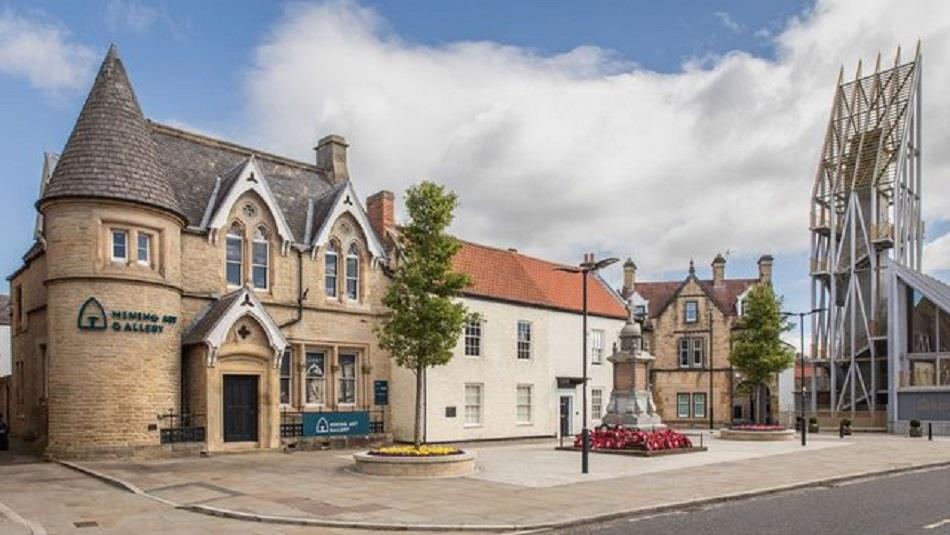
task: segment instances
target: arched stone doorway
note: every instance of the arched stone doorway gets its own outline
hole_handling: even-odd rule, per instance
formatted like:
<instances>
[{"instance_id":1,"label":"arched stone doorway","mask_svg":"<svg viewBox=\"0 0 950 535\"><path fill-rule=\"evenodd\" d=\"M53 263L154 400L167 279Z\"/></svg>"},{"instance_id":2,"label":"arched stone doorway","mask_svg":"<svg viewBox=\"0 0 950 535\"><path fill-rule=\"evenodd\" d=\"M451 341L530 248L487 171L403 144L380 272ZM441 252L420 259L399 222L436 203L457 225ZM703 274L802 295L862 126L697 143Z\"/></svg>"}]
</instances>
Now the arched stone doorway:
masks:
<instances>
[{"instance_id":1,"label":"arched stone doorway","mask_svg":"<svg viewBox=\"0 0 950 535\"><path fill-rule=\"evenodd\" d=\"M206 430L206 443L208 451L280 447L279 384L280 360L288 343L275 323L251 291L243 288L224 296L211 306L197 319L183 338L185 406L188 411L203 418Z\"/></svg>"}]
</instances>

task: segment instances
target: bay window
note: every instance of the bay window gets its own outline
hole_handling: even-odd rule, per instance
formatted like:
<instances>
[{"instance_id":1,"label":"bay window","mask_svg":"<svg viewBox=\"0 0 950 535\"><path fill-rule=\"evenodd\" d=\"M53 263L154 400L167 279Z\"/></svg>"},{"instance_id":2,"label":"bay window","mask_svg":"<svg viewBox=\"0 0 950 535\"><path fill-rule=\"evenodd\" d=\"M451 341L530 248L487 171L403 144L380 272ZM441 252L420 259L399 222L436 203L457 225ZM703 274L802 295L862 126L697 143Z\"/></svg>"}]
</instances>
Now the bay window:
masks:
<instances>
[{"instance_id":1,"label":"bay window","mask_svg":"<svg viewBox=\"0 0 950 535\"><path fill-rule=\"evenodd\" d=\"M337 399L338 403L345 404L354 404L356 401L356 377L357 355L350 353L341 353L339 357L338 392Z\"/></svg>"}]
</instances>

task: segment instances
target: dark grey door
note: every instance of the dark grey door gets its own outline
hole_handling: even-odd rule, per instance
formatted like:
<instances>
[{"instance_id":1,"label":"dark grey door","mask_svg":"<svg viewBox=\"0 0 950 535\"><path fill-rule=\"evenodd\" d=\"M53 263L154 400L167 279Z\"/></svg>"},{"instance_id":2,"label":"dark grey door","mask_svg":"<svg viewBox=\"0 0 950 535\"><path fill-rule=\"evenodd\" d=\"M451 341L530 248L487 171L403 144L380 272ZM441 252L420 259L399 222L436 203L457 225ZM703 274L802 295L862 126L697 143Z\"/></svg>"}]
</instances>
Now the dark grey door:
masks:
<instances>
[{"instance_id":1,"label":"dark grey door","mask_svg":"<svg viewBox=\"0 0 950 535\"><path fill-rule=\"evenodd\" d=\"M560 418L560 432L561 436L571 436L571 396L560 396L560 408L559 412Z\"/></svg>"},{"instance_id":2,"label":"dark grey door","mask_svg":"<svg viewBox=\"0 0 950 535\"><path fill-rule=\"evenodd\" d=\"M224 375L224 442L253 441L258 441L258 376L250 375Z\"/></svg>"}]
</instances>

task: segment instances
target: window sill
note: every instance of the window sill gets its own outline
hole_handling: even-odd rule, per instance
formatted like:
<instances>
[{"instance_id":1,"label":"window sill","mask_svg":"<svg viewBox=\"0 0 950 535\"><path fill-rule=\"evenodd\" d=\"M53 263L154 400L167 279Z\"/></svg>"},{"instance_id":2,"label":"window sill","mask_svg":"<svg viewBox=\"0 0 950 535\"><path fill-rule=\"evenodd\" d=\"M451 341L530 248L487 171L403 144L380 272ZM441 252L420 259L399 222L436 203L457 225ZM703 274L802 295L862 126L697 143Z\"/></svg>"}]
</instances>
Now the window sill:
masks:
<instances>
[{"instance_id":1,"label":"window sill","mask_svg":"<svg viewBox=\"0 0 950 535\"><path fill-rule=\"evenodd\" d=\"M534 426L534 423L532 422L517 422L516 425L518 427L530 427Z\"/></svg>"},{"instance_id":2,"label":"window sill","mask_svg":"<svg viewBox=\"0 0 950 535\"><path fill-rule=\"evenodd\" d=\"M469 429L474 428L479 428L483 426L484 425L480 423L478 424L463 424L463 428Z\"/></svg>"}]
</instances>

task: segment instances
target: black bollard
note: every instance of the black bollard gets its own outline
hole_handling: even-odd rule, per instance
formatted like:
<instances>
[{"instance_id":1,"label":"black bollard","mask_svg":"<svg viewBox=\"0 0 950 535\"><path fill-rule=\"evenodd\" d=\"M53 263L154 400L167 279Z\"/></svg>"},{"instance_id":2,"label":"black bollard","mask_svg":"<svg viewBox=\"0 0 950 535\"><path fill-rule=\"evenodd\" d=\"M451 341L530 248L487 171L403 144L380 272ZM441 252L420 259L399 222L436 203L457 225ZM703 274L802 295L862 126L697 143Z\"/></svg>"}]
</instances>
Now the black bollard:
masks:
<instances>
[{"instance_id":1,"label":"black bollard","mask_svg":"<svg viewBox=\"0 0 950 535\"><path fill-rule=\"evenodd\" d=\"M933 440L933 433L932 422L929 422L928 425L928 440L931 441Z\"/></svg>"}]
</instances>

